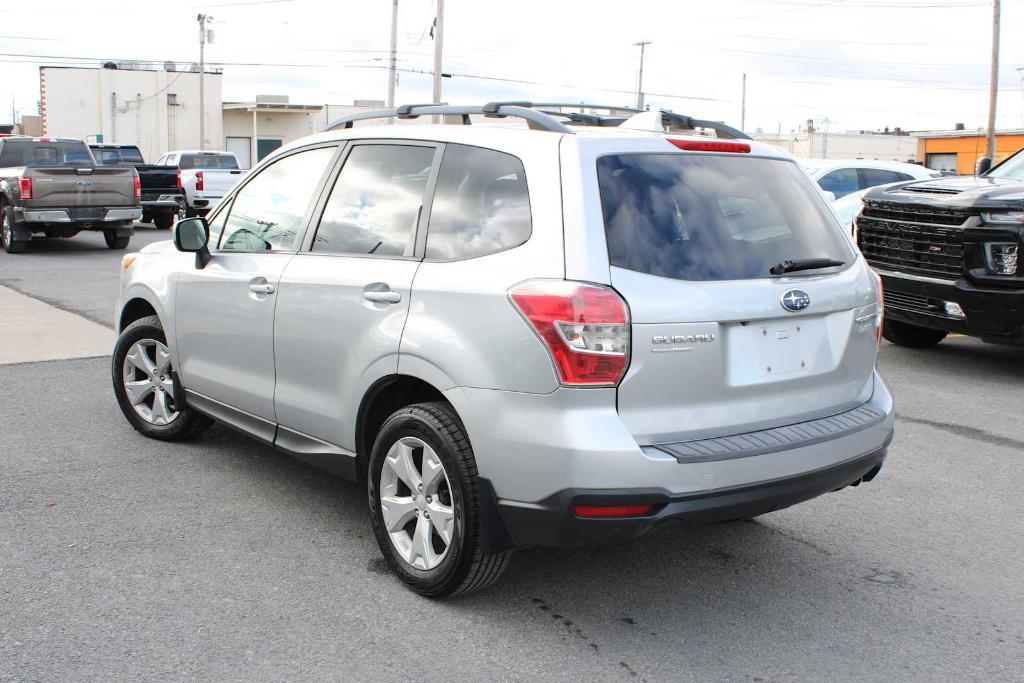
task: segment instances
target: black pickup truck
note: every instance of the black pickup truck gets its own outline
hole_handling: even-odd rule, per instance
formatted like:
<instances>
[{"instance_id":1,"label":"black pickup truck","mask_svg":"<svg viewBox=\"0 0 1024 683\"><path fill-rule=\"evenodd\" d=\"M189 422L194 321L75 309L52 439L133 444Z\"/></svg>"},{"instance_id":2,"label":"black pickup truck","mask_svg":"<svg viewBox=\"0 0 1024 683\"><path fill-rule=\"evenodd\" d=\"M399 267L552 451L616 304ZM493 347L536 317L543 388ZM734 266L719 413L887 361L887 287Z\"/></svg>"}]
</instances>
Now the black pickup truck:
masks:
<instances>
[{"instance_id":1,"label":"black pickup truck","mask_svg":"<svg viewBox=\"0 0 1024 683\"><path fill-rule=\"evenodd\" d=\"M142 222L147 223L152 221L157 229L168 229L173 225L175 218L183 213L185 204L185 196L181 187L177 168L166 166L145 164L140 149L134 145L91 143L90 148L98 165L111 166L127 166L134 167L138 173L141 182L143 215Z\"/></svg>"},{"instance_id":2,"label":"black pickup truck","mask_svg":"<svg viewBox=\"0 0 1024 683\"><path fill-rule=\"evenodd\" d=\"M949 332L970 335L988 342L1024 346L1024 273L1017 259L1024 239L1024 149L992 168L989 158L980 159L976 176L951 177L874 188L865 195L863 208L856 220L857 242L866 259L883 279L885 318L883 336L894 344L921 348L939 343Z\"/></svg>"}]
</instances>

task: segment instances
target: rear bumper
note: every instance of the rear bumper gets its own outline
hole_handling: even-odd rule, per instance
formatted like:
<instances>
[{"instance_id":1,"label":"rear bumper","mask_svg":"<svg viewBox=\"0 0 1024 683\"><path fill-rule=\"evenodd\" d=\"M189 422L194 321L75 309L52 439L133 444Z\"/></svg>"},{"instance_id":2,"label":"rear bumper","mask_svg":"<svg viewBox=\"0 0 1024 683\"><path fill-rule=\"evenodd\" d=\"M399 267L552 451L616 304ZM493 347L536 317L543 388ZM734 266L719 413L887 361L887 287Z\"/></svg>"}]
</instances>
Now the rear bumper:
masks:
<instances>
[{"instance_id":1,"label":"rear bumper","mask_svg":"<svg viewBox=\"0 0 1024 683\"><path fill-rule=\"evenodd\" d=\"M965 278L954 282L914 276L878 269L886 295L885 318L927 328L978 337L995 343L1016 344L1024 343L1024 289L978 287ZM946 301L958 304L963 311L963 317L947 314L944 305Z\"/></svg>"},{"instance_id":2,"label":"rear bumper","mask_svg":"<svg viewBox=\"0 0 1024 683\"><path fill-rule=\"evenodd\" d=\"M620 544L635 540L666 520L673 519L693 524L703 524L751 517L782 509L832 491L873 479L882 466L888 446L888 440L885 445L850 459L798 475L719 490L674 495L662 489L569 489L561 491L537 503L527 504L504 500L498 500L498 511L513 547L530 546L584 546ZM646 516L604 519L578 517L572 509L579 504L597 506L652 504L655 508Z\"/></svg>"},{"instance_id":3,"label":"rear bumper","mask_svg":"<svg viewBox=\"0 0 1024 683\"><path fill-rule=\"evenodd\" d=\"M168 194L162 195L155 198L148 199L144 198L142 201L142 207L145 211L152 212L176 212L184 207L184 197L180 195Z\"/></svg>"},{"instance_id":4,"label":"rear bumper","mask_svg":"<svg viewBox=\"0 0 1024 683\"><path fill-rule=\"evenodd\" d=\"M51 224L55 223L74 224L88 224L108 222L118 222L138 220L142 215L142 207L136 208L122 208L106 209L104 213L98 213L86 217L76 215L76 210L59 208L51 209L20 209L21 216L15 218L21 222L32 223L42 223Z\"/></svg>"}]
</instances>

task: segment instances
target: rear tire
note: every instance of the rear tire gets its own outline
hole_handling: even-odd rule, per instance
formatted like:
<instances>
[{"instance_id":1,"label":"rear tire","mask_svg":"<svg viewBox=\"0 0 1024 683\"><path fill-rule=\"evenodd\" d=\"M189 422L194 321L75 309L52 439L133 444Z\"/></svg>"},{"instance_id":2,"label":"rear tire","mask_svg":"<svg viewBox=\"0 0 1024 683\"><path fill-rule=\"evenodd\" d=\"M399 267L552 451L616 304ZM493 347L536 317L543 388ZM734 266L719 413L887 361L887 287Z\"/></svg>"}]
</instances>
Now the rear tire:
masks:
<instances>
[{"instance_id":1,"label":"rear tire","mask_svg":"<svg viewBox=\"0 0 1024 683\"><path fill-rule=\"evenodd\" d=\"M926 348L936 345L946 337L948 333L944 331L931 329L891 320L886 320L883 325L883 337L894 344L910 348Z\"/></svg>"},{"instance_id":2,"label":"rear tire","mask_svg":"<svg viewBox=\"0 0 1024 683\"><path fill-rule=\"evenodd\" d=\"M172 227L175 218L174 214L162 213L153 215L155 229L166 230Z\"/></svg>"},{"instance_id":3,"label":"rear tire","mask_svg":"<svg viewBox=\"0 0 1024 683\"><path fill-rule=\"evenodd\" d=\"M14 218L12 206L4 205L2 211L2 223L0 223L0 244L8 254L23 253L27 248L29 242L16 240L14 236Z\"/></svg>"},{"instance_id":4,"label":"rear tire","mask_svg":"<svg viewBox=\"0 0 1024 683\"><path fill-rule=\"evenodd\" d=\"M153 216L150 212L144 211L140 220L141 223L147 224L153 221Z\"/></svg>"},{"instance_id":5,"label":"rear tire","mask_svg":"<svg viewBox=\"0 0 1024 683\"><path fill-rule=\"evenodd\" d=\"M108 229L103 231L105 242L109 249L116 250L124 250L129 244L131 236L118 236L116 230Z\"/></svg>"},{"instance_id":6,"label":"rear tire","mask_svg":"<svg viewBox=\"0 0 1024 683\"><path fill-rule=\"evenodd\" d=\"M175 405L172 372L165 336L157 316L149 316L133 322L120 335L115 345L112 361L112 379L115 396L124 416L136 431L150 438L169 441L178 441L198 435L212 423L211 419L186 406L182 409Z\"/></svg>"},{"instance_id":7,"label":"rear tire","mask_svg":"<svg viewBox=\"0 0 1024 683\"><path fill-rule=\"evenodd\" d=\"M372 527L383 556L392 571L412 590L427 597L437 598L480 590L497 580L508 564L511 552L486 553L481 518L478 474L472 449L460 420L449 405L442 403L420 403L400 409L389 417L379 431L371 455L367 482ZM388 508L382 507L382 496Z\"/></svg>"}]
</instances>

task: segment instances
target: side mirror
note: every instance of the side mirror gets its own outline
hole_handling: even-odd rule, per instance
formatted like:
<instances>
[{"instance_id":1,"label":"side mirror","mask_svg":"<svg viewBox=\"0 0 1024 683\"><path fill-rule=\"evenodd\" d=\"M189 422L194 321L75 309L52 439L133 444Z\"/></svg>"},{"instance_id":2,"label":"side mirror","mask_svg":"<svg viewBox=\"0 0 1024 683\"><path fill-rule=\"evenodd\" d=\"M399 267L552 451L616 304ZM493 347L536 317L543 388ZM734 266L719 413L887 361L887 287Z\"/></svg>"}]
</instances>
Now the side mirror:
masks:
<instances>
[{"instance_id":1,"label":"side mirror","mask_svg":"<svg viewBox=\"0 0 1024 683\"><path fill-rule=\"evenodd\" d=\"M976 161L975 175L980 176L986 174L991 169L993 162L990 157L981 157Z\"/></svg>"},{"instance_id":2,"label":"side mirror","mask_svg":"<svg viewBox=\"0 0 1024 683\"><path fill-rule=\"evenodd\" d=\"M174 227L172 238L175 246L179 251L196 254L196 269L203 269L211 258L208 248L209 228L205 218L199 217L193 217L179 220Z\"/></svg>"}]
</instances>

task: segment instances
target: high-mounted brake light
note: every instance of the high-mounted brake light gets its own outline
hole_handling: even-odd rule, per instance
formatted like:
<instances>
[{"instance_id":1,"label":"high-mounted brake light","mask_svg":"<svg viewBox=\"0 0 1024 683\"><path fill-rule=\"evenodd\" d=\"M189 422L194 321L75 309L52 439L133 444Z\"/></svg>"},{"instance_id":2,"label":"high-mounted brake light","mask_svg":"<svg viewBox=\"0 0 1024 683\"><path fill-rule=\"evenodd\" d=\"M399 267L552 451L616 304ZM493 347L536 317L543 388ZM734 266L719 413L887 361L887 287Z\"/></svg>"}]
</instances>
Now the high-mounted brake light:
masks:
<instances>
[{"instance_id":1,"label":"high-mounted brake light","mask_svg":"<svg viewBox=\"0 0 1024 683\"><path fill-rule=\"evenodd\" d=\"M33 196L32 177L21 177L19 180L19 198L22 200L31 200Z\"/></svg>"},{"instance_id":2,"label":"high-mounted brake light","mask_svg":"<svg viewBox=\"0 0 1024 683\"><path fill-rule=\"evenodd\" d=\"M204 191L204 175L202 171L198 171L195 175L196 179L195 188L196 191Z\"/></svg>"},{"instance_id":3,"label":"high-mounted brake light","mask_svg":"<svg viewBox=\"0 0 1024 683\"><path fill-rule=\"evenodd\" d=\"M140 177L136 174L133 179L133 190L135 199L141 199L141 182Z\"/></svg>"},{"instance_id":4,"label":"high-mounted brake light","mask_svg":"<svg viewBox=\"0 0 1024 683\"><path fill-rule=\"evenodd\" d=\"M876 318L876 344L880 345L883 326L884 308L884 292L881 278L878 273L872 270L871 273L874 279L877 305Z\"/></svg>"},{"instance_id":5,"label":"high-mounted brake light","mask_svg":"<svg viewBox=\"0 0 1024 683\"><path fill-rule=\"evenodd\" d=\"M719 152L742 153L749 153L751 149L748 143L728 141L712 140L696 140L673 138L666 138L669 142L678 148L689 151L702 151Z\"/></svg>"},{"instance_id":6,"label":"high-mounted brake light","mask_svg":"<svg viewBox=\"0 0 1024 683\"><path fill-rule=\"evenodd\" d=\"M595 385L612 386L620 381L627 367L629 347L628 311L625 303L617 293L609 287L562 280L531 280L516 286L509 291L510 299L544 342L555 365L561 383L568 385Z\"/></svg>"},{"instance_id":7,"label":"high-mounted brake light","mask_svg":"<svg viewBox=\"0 0 1024 683\"><path fill-rule=\"evenodd\" d=\"M578 517L593 518L611 518L643 516L648 514L656 507L652 504L638 504L634 505L573 505L574 512Z\"/></svg>"}]
</instances>

